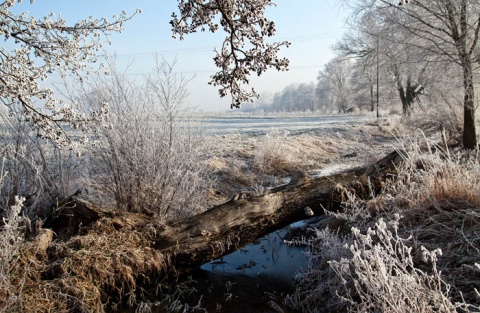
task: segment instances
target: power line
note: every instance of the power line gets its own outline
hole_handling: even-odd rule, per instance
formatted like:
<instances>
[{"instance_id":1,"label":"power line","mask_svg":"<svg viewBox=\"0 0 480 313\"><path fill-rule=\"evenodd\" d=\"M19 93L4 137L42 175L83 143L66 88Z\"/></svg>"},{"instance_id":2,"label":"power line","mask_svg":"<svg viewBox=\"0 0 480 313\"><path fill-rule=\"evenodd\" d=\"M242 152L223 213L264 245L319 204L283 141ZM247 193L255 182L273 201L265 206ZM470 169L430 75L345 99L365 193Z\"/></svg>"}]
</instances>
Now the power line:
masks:
<instances>
[{"instance_id":1,"label":"power line","mask_svg":"<svg viewBox=\"0 0 480 313\"><path fill-rule=\"evenodd\" d=\"M218 71L214 70L190 70L188 71L178 71L179 73L186 74L214 74ZM289 70L303 69L307 69L316 68L320 69L325 65L301 65L297 66L289 66ZM148 73L148 71L144 72L130 72L126 74L135 76L144 75Z\"/></svg>"},{"instance_id":2,"label":"power line","mask_svg":"<svg viewBox=\"0 0 480 313\"><path fill-rule=\"evenodd\" d=\"M292 43L299 42L318 41L322 40L339 38L343 32L323 32L325 33L306 34L275 38L276 41L288 41ZM206 52L213 52L217 46L213 45L205 45L201 46L181 48L160 50L154 51L160 55L183 54ZM126 59L133 58L137 59L148 58L153 56L153 52L135 52L124 54L117 54L117 59Z\"/></svg>"}]
</instances>

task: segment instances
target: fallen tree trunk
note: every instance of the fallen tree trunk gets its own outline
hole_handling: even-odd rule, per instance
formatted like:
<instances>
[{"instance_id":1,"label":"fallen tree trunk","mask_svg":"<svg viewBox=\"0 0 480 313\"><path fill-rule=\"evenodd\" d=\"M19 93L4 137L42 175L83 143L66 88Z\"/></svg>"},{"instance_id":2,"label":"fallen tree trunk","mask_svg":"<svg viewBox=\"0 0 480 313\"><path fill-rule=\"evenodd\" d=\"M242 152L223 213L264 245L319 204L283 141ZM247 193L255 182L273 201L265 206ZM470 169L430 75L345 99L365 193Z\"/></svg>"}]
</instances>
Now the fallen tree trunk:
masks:
<instances>
[{"instance_id":1,"label":"fallen tree trunk","mask_svg":"<svg viewBox=\"0 0 480 313\"><path fill-rule=\"evenodd\" d=\"M181 273L187 272L205 263L239 249L263 236L297 221L303 220L313 215L323 215L324 209L337 210L344 200L344 190L350 190L361 198L369 197L372 190L377 192L388 177L395 175L397 166L402 160L401 153L394 151L373 164L322 177L309 177L302 173L296 173L289 184L278 187L263 195L258 196L240 195L223 204L214 207L198 215L172 221L157 227L151 245L169 259L172 266ZM80 200L65 201L66 205L56 211L57 218L48 222L57 234L64 232L67 225L74 225L73 229L78 231L79 225L86 226L103 217L114 217ZM149 220L140 218L136 224L148 224ZM117 227L122 228L121 222Z\"/></svg>"},{"instance_id":2,"label":"fallen tree trunk","mask_svg":"<svg viewBox=\"0 0 480 313\"><path fill-rule=\"evenodd\" d=\"M239 196L227 202L195 216L169 222L157 231L157 235L154 246L164 254L170 255L174 267L181 271L193 268L239 249L265 235L295 222L306 219L311 216L324 214L324 209L331 210L338 210L344 200L345 188L351 191L361 198L370 197L372 190L378 192L385 181L390 176L395 175L397 167L402 160L401 153L394 151L382 159L372 164L332 175L320 177L310 177L298 172L289 184L278 187L261 196Z\"/></svg>"},{"instance_id":3,"label":"fallen tree trunk","mask_svg":"<svg viewBox=\"0 0 480 313\"><path fill-rule=\"evenodd\" d=\"M47 231L38 236L38 242L29 243L32 251L24 257L25 264L36 264L23 290L29 298L25 302L33 308L47 305L55 311L74 311L81 307L86 311L100 312L110 305L128 302L135 303L136 295L142 287L155 286L166 279L175 279L207 262L234 251L271 232L297 221L324 214L324 209L339 210L344 199L346 189L360 198L369 198L371 191L378 192L387 178L396 174L397 167L403 160L401 152L393 152L380 160L370 165L322 177L310 177L301 173L295 174L289 184L275 188L263 196L240 195L223 204L214 207L196 216L175 220L159 226L150 216L98 207L75 196L60 202L44 226L52 228L57 238L52 242L52 232ZM58 294L69 295L67 301Z\"/></svg>"},{"instance_id":4,"label":"fallen tree trunk","mask_svg":"<svg viewBox=\"0 0 480 313\"><path fill-rule=\"evenodd\" d=\"M345 188L351 191L361 198L369 197L372 190L377 192L388 177L396 174L396 168L402 160L401 154L396 150L373 164L322 177L310 177L302 173L296 173L289 184L278 187L263 195L258 196L240 195L225 203L212 208L199 215L172 221L160 226L155 226L154 236L148 236L151 241L150 247L154 248L169 260L168 264L174 268L176 273L185 273L205 263L239 249L265 235L297 221L303 220L313 215L323 215L324 209L338 210L344 200ZM56 217L48 223L58 234L67 230L78 232L99 219L105 217L111 219L116 229L122 229L126 223L134 224L137 230L152 224L148 217L136 215L133 219L129 217L130 222L121 221L114 210L99 209L81 200L65 201L65 205L55 211Z\"/></svg>"}]
</instances>

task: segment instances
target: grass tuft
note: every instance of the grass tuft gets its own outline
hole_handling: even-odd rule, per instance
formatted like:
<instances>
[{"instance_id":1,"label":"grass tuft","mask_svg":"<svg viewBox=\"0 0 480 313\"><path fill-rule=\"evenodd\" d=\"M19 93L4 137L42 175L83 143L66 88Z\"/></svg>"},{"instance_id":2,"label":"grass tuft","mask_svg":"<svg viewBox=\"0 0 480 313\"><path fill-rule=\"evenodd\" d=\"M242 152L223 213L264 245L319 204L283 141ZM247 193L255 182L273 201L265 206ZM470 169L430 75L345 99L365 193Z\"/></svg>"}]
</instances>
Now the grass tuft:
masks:
<instances>
[{"instance_id":1,"label":"grass tuft","mask_svg":"<svg viewBox=\"0 0 480 313\"><path fill-rule=\"evenodd\" d=\"M344 210L330 215L347 223L352 228L348 234L341 235L345 228L319 231L311 244L311 264L308 270L299 277L299 290L287 299L291 306L304 312L348 311L355 312L476 312L480 311L479 282L480 242L478 228L480 224L480 165L477 153L452 150L434 144L424 138L402 142L402 149L409 152L405 155L405 165L398 169L398 174L392 182L388 183L379 195L372 194L371 199L361 200L347 192ZM325 303L324 309L318 307L319 302Z\"/></svg>"}]
</instances>

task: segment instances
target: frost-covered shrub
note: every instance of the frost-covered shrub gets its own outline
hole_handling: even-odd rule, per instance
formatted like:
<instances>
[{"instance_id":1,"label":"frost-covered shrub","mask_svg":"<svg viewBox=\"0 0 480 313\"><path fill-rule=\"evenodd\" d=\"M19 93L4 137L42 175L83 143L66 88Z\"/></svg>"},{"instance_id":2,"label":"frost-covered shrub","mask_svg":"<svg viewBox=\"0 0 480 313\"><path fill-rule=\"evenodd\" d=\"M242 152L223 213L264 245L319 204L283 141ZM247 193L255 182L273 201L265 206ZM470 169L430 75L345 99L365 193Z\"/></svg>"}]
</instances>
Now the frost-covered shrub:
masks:
<instances>
[{"instance_id":1,"label":"frost-covered shrub","mask_svg":"<svg viewBox=\"0 0 480 313\"><path fill-rule=\"evenodd\" d=\"M411 248L408 243L413 237L401 238L398 234L398 214L396 219L387 224L383 219L379 219L374 228L369 228L364 235L356 228L352 228L353 242L347 247L352 257L329 261L332 270L341 278L341 286L338 291L341 300L349 304L349 312L455 312L456 308L462 306L452 303L449 297L450 286L442 279L437 267L437 256L442 254L440 249L429 251L422 247L423 261L431 263L431 273L427 273L416 267Z\"/></svg>"},{"instance_id":2,"label":"frost-covered shrub","mask_svg":"<svg viewBox=\"0 0 480 313\"><path fill-rule=\"evenodd\" d=\"M291 154L288 149L284 144L285 139L289 136L288 130L283 132L277 129L270 129L258 142L254 162L254 166L260 171L267 174L283 174L291 171Z\"/></svg>"},{"instance_id":3,"label":"frost-covered shrub","mask_svg":"<svg viewBox=\"0 0 480 313\"><path fill-rule=\"evenodd\" d=\"M308 268L296 275L297 286L296 291L291 295L287 296L286 300L286 304L301 312L338 312L346 309L346 304L340 301L337 296L337 290L342 283L339 276L335 272L329 265L329 260L338 260L350 257L351 255L345 245L351 242L349 237L340 235L338 231L332 230L328 227L324 229L316 229L314 238L310 239L308 253L309 259Z\"/></svg>"},{"instance_id":4,"label":"frost-covered shrub","mask_svg":"<svg viewBox=\"0 0 480 313\"><path fill-rule=\"evenodd\" d=\"M109 102L109 114L106 126L100 126L92 157L92 163L98 163L93 174L99 185L106 187L113 195L118 208L138 212L142 212L154 215L161 219L181 216L203 207L201 195L205 186L200 175L201 164L200 160L204 147L200 129L192 121L191 116L192 110L185 104L187 79L173 71L174 66L162 61L157 63L156 70L141 83L129 80L125 75L113 70L108 80L95 80L91 91L80 98L88 108L103 102Z\"/></svg>"},{"instance_id":5,"label":"frost-covered shrub","mask_svg":"<svg viewBox=\"0 0 480 313\"><path fill-rule=\"evenodd\" d=\"M24 240L24 235L21 224L24 221L28 221L20 214L25 198L17 196L13 205L4 209L0 231L0 311L5 312L14 308L21 300L19 291L22 283L17 276L18 270L15 260L19 254L21 245ZM0 177L0 186L3 182L7 174L2 171ZM26 271L26 269L21 270ZM0 197L2 196L1 192Z\"/></svg>"},{"instance_id":6,"label":"frost-covered shrub","mask_svg":"<svg viewBox=\"0 0 480 313\"><path fill-rule=\"evenodd\" d=\"M326 229L321 231L317 230L316 237L311 243L310 251L311 255L309 268L298 276L299 283L296 292L286 299L287 304L303 312L330 312L334 311L365 312L454 312L459 309L469 312L472 307L464 303L452 303L450 291L451 286L443 280L437 265L438 258L443 252L439 249L431 251L421 246L422 262L429 265L429 270L419 269L412 248L413 243L412 236L403 239L398 233L399 218L397 214L395 219L387 223L380 218L373 228L368 228L365 234L353 226L351 237L342 237L336 232Z\"/></svg>"},{"instance_id":7,"label":"frost-covered shrub","mask_svg":"<svg viewBox=\"0 0 480 313\"><path fill-rule=\"evenodd\" d=\"M69 196L83 186L82 182L85 177L84 160L77 155L78 151L73 150L57 145L51 141L38 137L36 132L26 120L19 108L11 107L8 110L0 106L0 123L1 127L0 136L0 157L2 161L2 169L6 174L0 187L1 198L0 205L0 216L13 205L15 196L25 197L23 213L31 217L39 216L44 217L49 213L49 209L58 200Z\"/></svg>"},{"instance_id":8,"label":"frost-covered shrub","mask_svg":"<svg viewBox=\"0 0 480 313\"><path fill-rule=\"evenodd\" d=\"M310 248L312 255L309 270L301 275L297 292L287 299L292 306L304 312L352 311L357 312L480 312L479 281L480 243L478 239L478 226L480 222L480 206L479 189L480 165L476 153L448 150L423 139L419 141L412 140L403 146L405 161L403 166L399 168L394 180L387 183L380 194L371 194L371 198L362 200L345 190L347 199L342 211L328 213L352 226L350 234L339 237L337 231L319 231Z\"/></svg>"}]
</instances>

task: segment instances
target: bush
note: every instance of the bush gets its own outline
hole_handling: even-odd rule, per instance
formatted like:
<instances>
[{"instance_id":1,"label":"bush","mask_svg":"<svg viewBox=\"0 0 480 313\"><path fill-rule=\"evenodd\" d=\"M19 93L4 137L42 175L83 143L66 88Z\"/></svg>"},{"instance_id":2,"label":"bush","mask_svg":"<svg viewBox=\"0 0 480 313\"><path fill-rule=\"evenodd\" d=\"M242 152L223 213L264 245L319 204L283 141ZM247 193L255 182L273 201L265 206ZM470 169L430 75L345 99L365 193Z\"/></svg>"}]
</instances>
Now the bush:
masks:
<instances>
[{"instance_id":1,"label":"bush","mask_svg":"<svg viewBox=\"0 0 480 313\"><path fill-rule=\"evenodd\" d=\"M88 109L94 107L99 103L108 102L109 110L107 124L100 127L92 157L98 164L94 177L100 185L105 186L113 195L118 208L135 212L141 212L154 215L161 219L177 217L187 215L202 207L202 193L205 187L200 176L201 164L200 160L204 147L202 143L201 132L190 116L193 110L185 104L187 79L173 71L173 66L164 61L158 61L154 73L145 77L142 85L130 80L123 74L112 70L108 80L98 78L92 85L92 90L83 94L80 99Z\"/></svg>"},{"instance_id":2,"label":"bush","mask_svg":"<svg viewBox=\"0 0 480 313\"><path fill-rule=\"evenodd\" d=\"M289 136L288 131L282 132L277 129L272 129L265 134L265 136L258 141L254 162L254 166L261 172L265 174L281 175L292 171L292 166L290 158L291 154L288 148L284 144L285 139Z\"/></svg>"},{"instance_id":3,"label":"bush","mask_svg":"<svg viewBox=\"0 0 480 313\"><path fill-rule=\"evenodd\" d=\"M15 196L25 197L22 213L32 218L39 216L43 217L47 215L50 209L58 200L69 196L82 187L82 182L85 177L85 172L82 165L84 162L77 156L76 152L65 147L58 147L53 143L38 136L20 111L13 105L7 109L4 107L0 108L0 121L2 128L0 135L0 144L4 147L0 151L3 172L9 173L3 177L3 181L0 187L1 198L0 203L0 212L6 212L15 202Z\"/></svg>"},{"instance_id":4,"label":"bush","mask_svg":"<svg viewBox=\"0 0 480 313\"><path fill-rule=\"evenodd\" d=\"M312 312L344 312L347 307L346 303L339 300L337 293L338 288L343 285L340 278L334 271L328 262L332 260L350 259L351 255L348 251L346 244L351 242L350 238L341 235L338 230L333 230L328 227L322 229L316 229L314 237L309 240L308 247L309 264L307 268L296 275L297 287L295 293L286 297L286 304L301 312L309 313Z\"/></svg>"},{"instance_id":5,"label":"bush","mask_svg":"<svg viewBox=\"0 0 480 313\"><path fill-rule=\"evenodd\" d=\"M340 278L344 290L339 292L341 300L349 304L349 312L356 312L455 312L456 308L465 307L461 304L453 304L450 299L450 286L444 282L437 268L437 256L442 254L440 249L429 251L422 247L423 261L432 263L431 275L416 267L411 247L407 244L412 238L401 238L398 234L398 214L396 219L387 224L383 219L379 219L374 228L369 228L364 235L356 228L352 228L353 238L353 243L347 247L352 257L328 262L333 270Z\"/></svg>"}]
</instances>

